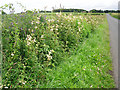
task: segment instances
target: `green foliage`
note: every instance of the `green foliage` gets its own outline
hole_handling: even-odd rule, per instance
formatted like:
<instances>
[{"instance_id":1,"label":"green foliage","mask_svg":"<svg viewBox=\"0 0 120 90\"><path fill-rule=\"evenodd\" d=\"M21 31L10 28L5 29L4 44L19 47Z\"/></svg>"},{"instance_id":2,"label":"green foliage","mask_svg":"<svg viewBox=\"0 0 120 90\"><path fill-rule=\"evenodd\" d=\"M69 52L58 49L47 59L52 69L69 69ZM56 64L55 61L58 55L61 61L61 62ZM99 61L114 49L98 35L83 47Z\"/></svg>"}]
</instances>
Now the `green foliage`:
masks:
<instances>
[{"instance_id":1,"label":"green foliage","mask_svg":"<svg viewBox=\"0 0 120 90\"><path fill-rule=\"evenodd\" d=\"M16 88L29 88L29 87L33 88L38 88L40 84L46 81L46 73L52 68L60 64L60 62L65 60L65 58L68 54L72 54L72 50L76 49L81 41L82 41L86 38L88 38L90 33L94 31L97 27L99 23L97 22L102 19L102 14L99 19L98 16L88 16L90 15L82 16L69 14L67 15L63 13L62 15L61 13L54 15L36 14L34 11L30 13L15 14L9 15L5 15L1 17L3 17L2 34L3 52L3 56L2 71L4 71L2 74L2 81L3 87Z\"/></svg>"},{"instance_id":2,"label":"green foliage","mask_svg":"<svg viewBox=\"0 0 120 90\"><path fill-rule=\"evenodd\" d=\"M7 13L2 10L2 15L6 14Z\"/></svg>"},{"instance_id":3,"label":"green foliage","mask_svg":"<svg viewBox=\"0 0 120 90\"><path fill-rule=\"evenodd\" d=\"M91 33L88 38L79 44L78 49L73 51L73 55L71 55L64 58L66 58L65 61L61 62L61 64L53 69L50 69L46 75L46 82L43 82L45 83L39 85L40 88L115 88L115 86L113 78L110 72L113 72L112 67L112 62L110 54L109 37L109 33L107 21L106 19L102 20L99 20L99 22L103 22L95 29L94 33ZM106 17L102 17L100 18L104 18Z\"/></svg>"}]
</instances>

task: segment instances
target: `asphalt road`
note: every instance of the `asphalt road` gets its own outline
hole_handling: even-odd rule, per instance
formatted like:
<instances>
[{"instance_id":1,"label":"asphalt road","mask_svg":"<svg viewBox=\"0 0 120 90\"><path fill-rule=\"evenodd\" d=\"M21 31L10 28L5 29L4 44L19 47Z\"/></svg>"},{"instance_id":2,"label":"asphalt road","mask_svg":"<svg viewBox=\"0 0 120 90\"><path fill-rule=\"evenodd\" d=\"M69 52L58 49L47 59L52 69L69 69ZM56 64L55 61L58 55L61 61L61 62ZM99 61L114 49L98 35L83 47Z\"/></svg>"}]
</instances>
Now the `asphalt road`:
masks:
<instances>
[{"instance_id":1,"label":"asphalt road","mask_svg":"<svg viewBox=\"0 0 120 90\"><path fill-rule=\"evenodd\" d=\"M118 28L119 30L118 26L120 26L120 20L119 20L115 18L114 18L108 14L107 13L107 18L109 26L110 40L110 44L112 57L113 71L114 76L113 74L113 76L116 84L116 88L118 88L118 85L120 90L120 81L118 81L120 78L120 70L118 71L119 66L120 68L120 61L118 64Z\"/></svg>"}]
</instances>

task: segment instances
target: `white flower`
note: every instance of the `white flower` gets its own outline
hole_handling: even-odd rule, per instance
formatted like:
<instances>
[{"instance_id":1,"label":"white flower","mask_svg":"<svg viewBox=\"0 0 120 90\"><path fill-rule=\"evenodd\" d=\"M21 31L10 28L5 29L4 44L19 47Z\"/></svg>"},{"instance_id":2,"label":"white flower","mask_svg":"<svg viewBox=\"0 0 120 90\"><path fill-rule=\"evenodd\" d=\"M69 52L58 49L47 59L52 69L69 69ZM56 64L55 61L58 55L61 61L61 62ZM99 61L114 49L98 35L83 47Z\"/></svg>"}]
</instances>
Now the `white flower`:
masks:
<instances>
[{"instance_id":1,"label":"white flower","mask_svg":"<svg viewBox=\"0 0 120 90\"><path fill-rule=\"evenodd\" d=\"M79 27L79 31L82 31L80 29Z\"/></svg>"},{"instance_id":2,"label":"white flower","mask_svg":"<svg viewBox=\"0 0 120 90\"><path fill-rule=\"evenodd\" d=\"M79 21L78 24L81 24Z\"/></svg>"},{"instance_id":3,"label":"white flower","mask_svg":"<svg viewBox=\"0 0 120 90\"><path fill-rule=\"evenodd\" d=\"M48 55L47 56L48 60L51 60L52 58L52 56Z\"/></svg>"},{"instance_id":4,"label":"white flower","mask_svg":"<svg viewBox=\"0 0 120 90\"><path fill-rule=\"evenodd\" d=\"M31 44L28 40L27 43L27 45L30 45Z\"/></svg>"},{"instance_id":5,"label":"white flower","mask_svg":"<svg viewBox=\"0 0 120 90\"><path fill-rule=\"evenodd\" d=\"M41 18L37 17L38 20Z\"/></svg>"},{"instance_id":6,"label":"white flower","mask_svg":"<svg viewBox=\"0 0 120 90\"><path fill-rule=\"evenodd\" d=\"M43 36L45 35L41 35L41 38L45 37Z\"/></svg>"},{"instance_id":7,"label":"white flower","mask_svg":"<svg viewBox=\"0 0 120 90\"><path fill-rule=\"evenodd\" d=\"M29 35L28 34L26 40L27 40L31 41L32 37Z\"/></svg>"},{"instance_id":8,"label":"white flower","mask_svg":"<svg viewBox=\"0 0 120 90\"><path fill-rule=\"evenodd\" d=\"M36 23L39 24L41 22L37 21Z\"/></svg>"},{"instance_id":9,"label":"white flower","mask_svg":"<svg viewBox=\"0 0 120 90\"><path fill-rule=\"evenodd\" d=\"M9 87L4 87L7 88Z\"/></svg>"},{"instance_id":10,"label":"white flower","mask_svg":"<svg viewBox=\"0 0 120 90\"><path fill-rule=\"evenodd\" d=\"M22 83L25 84L25 82Z\"/></svg>"},{"instance_id":11,"label":"white flower","mask_svg":"<svg viewBox=\"0 0 120 90\"><path fill-rule=\"evenodd\" d=\"M31 23L33 26L33 21Z\"/></svg>"},{"instance_id":12,"label":"white flower","mask_svg":"<svg viewBox=\"0 0 120 90\"><path fill-rule=\"evenodd\" d=\"M50 31L53 31L53 29L50 29Z\"/></svg>"},{"instance_id":13,"label":"white flower","mask_svg":"<svg viewBox=\"0 0 120 90\"><path fill-rule=\"evenodd\" d=\"M35 38L34 40L33 38L33 42L36 42Z\"/></svg>"},{"instance_id":14,"label":"white flower","mask_svg":"<svg viewBox=\"0 0 120 90\"><path fill-rule=\"evenodd\" d=\"M13 52L11 55L14 56Z\"/></svg>"},{"instance_id":15,"label":"white flower","mask_svg":"<svg viewBox=\"0 0 120 90\"><path fill-rule=\"evenodd\" d=\"M74 19L77 17L73 16Z\"/></svg>"},{"instance_id":16,"label":"white flower","mask_svg":"<svg viewBox=\"0 0 120 90\"><path fill-rule=\"evenodd\" d=\"M49 50L49 55L52 54L51 50L50 52Z\"/></svg>"},{"instance_id":17,"label":"white flower","mask_svg":"<svg viewBox=\"0 0 120 90\"><path fill-rule=\"evenodd\" d=\"M32 32L34 32L33 29Z\"/></svg>"},{"instance_id":18,"label":"white flower","mask_svg":"<svg viewBox=\"0 0 120 90\"><path fill-rule=\"evenodd\" d=\"M29 29L28 29L29 31L31 30Z\"/></svg>"},{"instance_id":19,"label":"white flower","mask_svg":"<svg viewBox=\"0 0 120 90\"><path fill-rule=\"evenodd\" d=\"M35 26L35 29L37 29L37 26Z\"/></svg>"},{"instance_id":20,"label":"white flower","mask_svg":"<svg viewBox=\"0 0 120 90\"><path fill-rule=\"evenodd\" d=\"M28 45L32 44L30 42L32 39L33 38L29 35L28 34L26 39L27 41L27 45Z\"/></svg>"},{"instance_id":21,"label":"white flower","mask_svg":"<svg viewBox=\"0 0 120 90\"><path fill-rule=\"evenodd\" d=\"M54 52L53 48L52 50L49 51Z\"/></svg>"},{"instance_id":22,"label":"white flower","mask_svg":"<svg viewBox=\"0 0 120 90\"><path fill-rule=\"evenodd\" d=\"M50 20L49 18L48 22L52 21Z\"/></svg>"},{"instance_id":23,"label":"white flower","mask_svg":"<svg viewBox=\"0 0 120 90\"><path fill-rule=\"evenodd\" d=\"M1 89L3 87L1 86L0 86Z\"/></svg>"}]
</instances>

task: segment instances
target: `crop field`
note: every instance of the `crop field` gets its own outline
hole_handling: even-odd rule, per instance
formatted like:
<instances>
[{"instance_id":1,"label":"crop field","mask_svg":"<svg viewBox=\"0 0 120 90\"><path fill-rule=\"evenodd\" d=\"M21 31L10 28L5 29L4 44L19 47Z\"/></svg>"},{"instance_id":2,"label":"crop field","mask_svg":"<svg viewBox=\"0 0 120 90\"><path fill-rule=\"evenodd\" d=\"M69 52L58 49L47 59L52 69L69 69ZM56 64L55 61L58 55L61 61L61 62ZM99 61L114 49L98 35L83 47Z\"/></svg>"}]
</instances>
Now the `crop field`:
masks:
<instances>
[{"instance_id":1,"label":"crop field","mask_svg":"<svg viewBox=\"0 0 120 90\"><path fill-rule=\"evenodd\" d=\"M84 15L69 13L61 13L49 14L43 13L39 14L33 13L21 13L23 14L18 14L2 15L2 59L3 57L2 64L2 87L5 88L52 88L56 87L63 88L105 88L115 88L114 81L111 74L108 72L112 70L111 59L109 51L110 47L109 46L109 38L106 18L105 14L93 15L88 14Z\"/></svg>"},{"instance_id":2,"label":"crop field","mask_svg":"<svg viewBox=\"0 0 120 90\"><path fill-rule=\"evenodd\" d=\"M114 17L115 18L119 19L120 21L120 14L118 13L111 13L110 15Z\"/></svg>"}]
</instances>

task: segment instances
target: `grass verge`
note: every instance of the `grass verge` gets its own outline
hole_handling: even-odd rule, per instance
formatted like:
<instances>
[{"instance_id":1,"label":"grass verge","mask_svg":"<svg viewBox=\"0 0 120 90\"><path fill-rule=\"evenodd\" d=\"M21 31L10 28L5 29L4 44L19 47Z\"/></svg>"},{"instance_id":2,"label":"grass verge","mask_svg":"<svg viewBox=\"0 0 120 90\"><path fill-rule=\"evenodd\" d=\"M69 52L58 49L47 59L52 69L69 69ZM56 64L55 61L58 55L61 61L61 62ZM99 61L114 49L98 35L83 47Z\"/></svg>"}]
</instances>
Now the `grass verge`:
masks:
<instances>
[{"instance_id":1,"label":"grass verge","mask_svg":"<svg viewBox=\"0 0 120 90\"><path fill-rule=\"evenodd\" d=\"M63 62L57 67L53 69L50 69L46 74L46 82L42 83L37 87L42 88L102 88L100 87L107 88L114 88L115 86L114 81L110 72L112 72L112 62L110 54L109 37L109 33L107 19L105 19L105 21L101 24L99 26L96 30L96 31L91 34L88 38L81 43L79 45L79 49L76 51L74 51L72 56L68 57L65 58L67 59Z\"/></svg>"}]
</instances>

